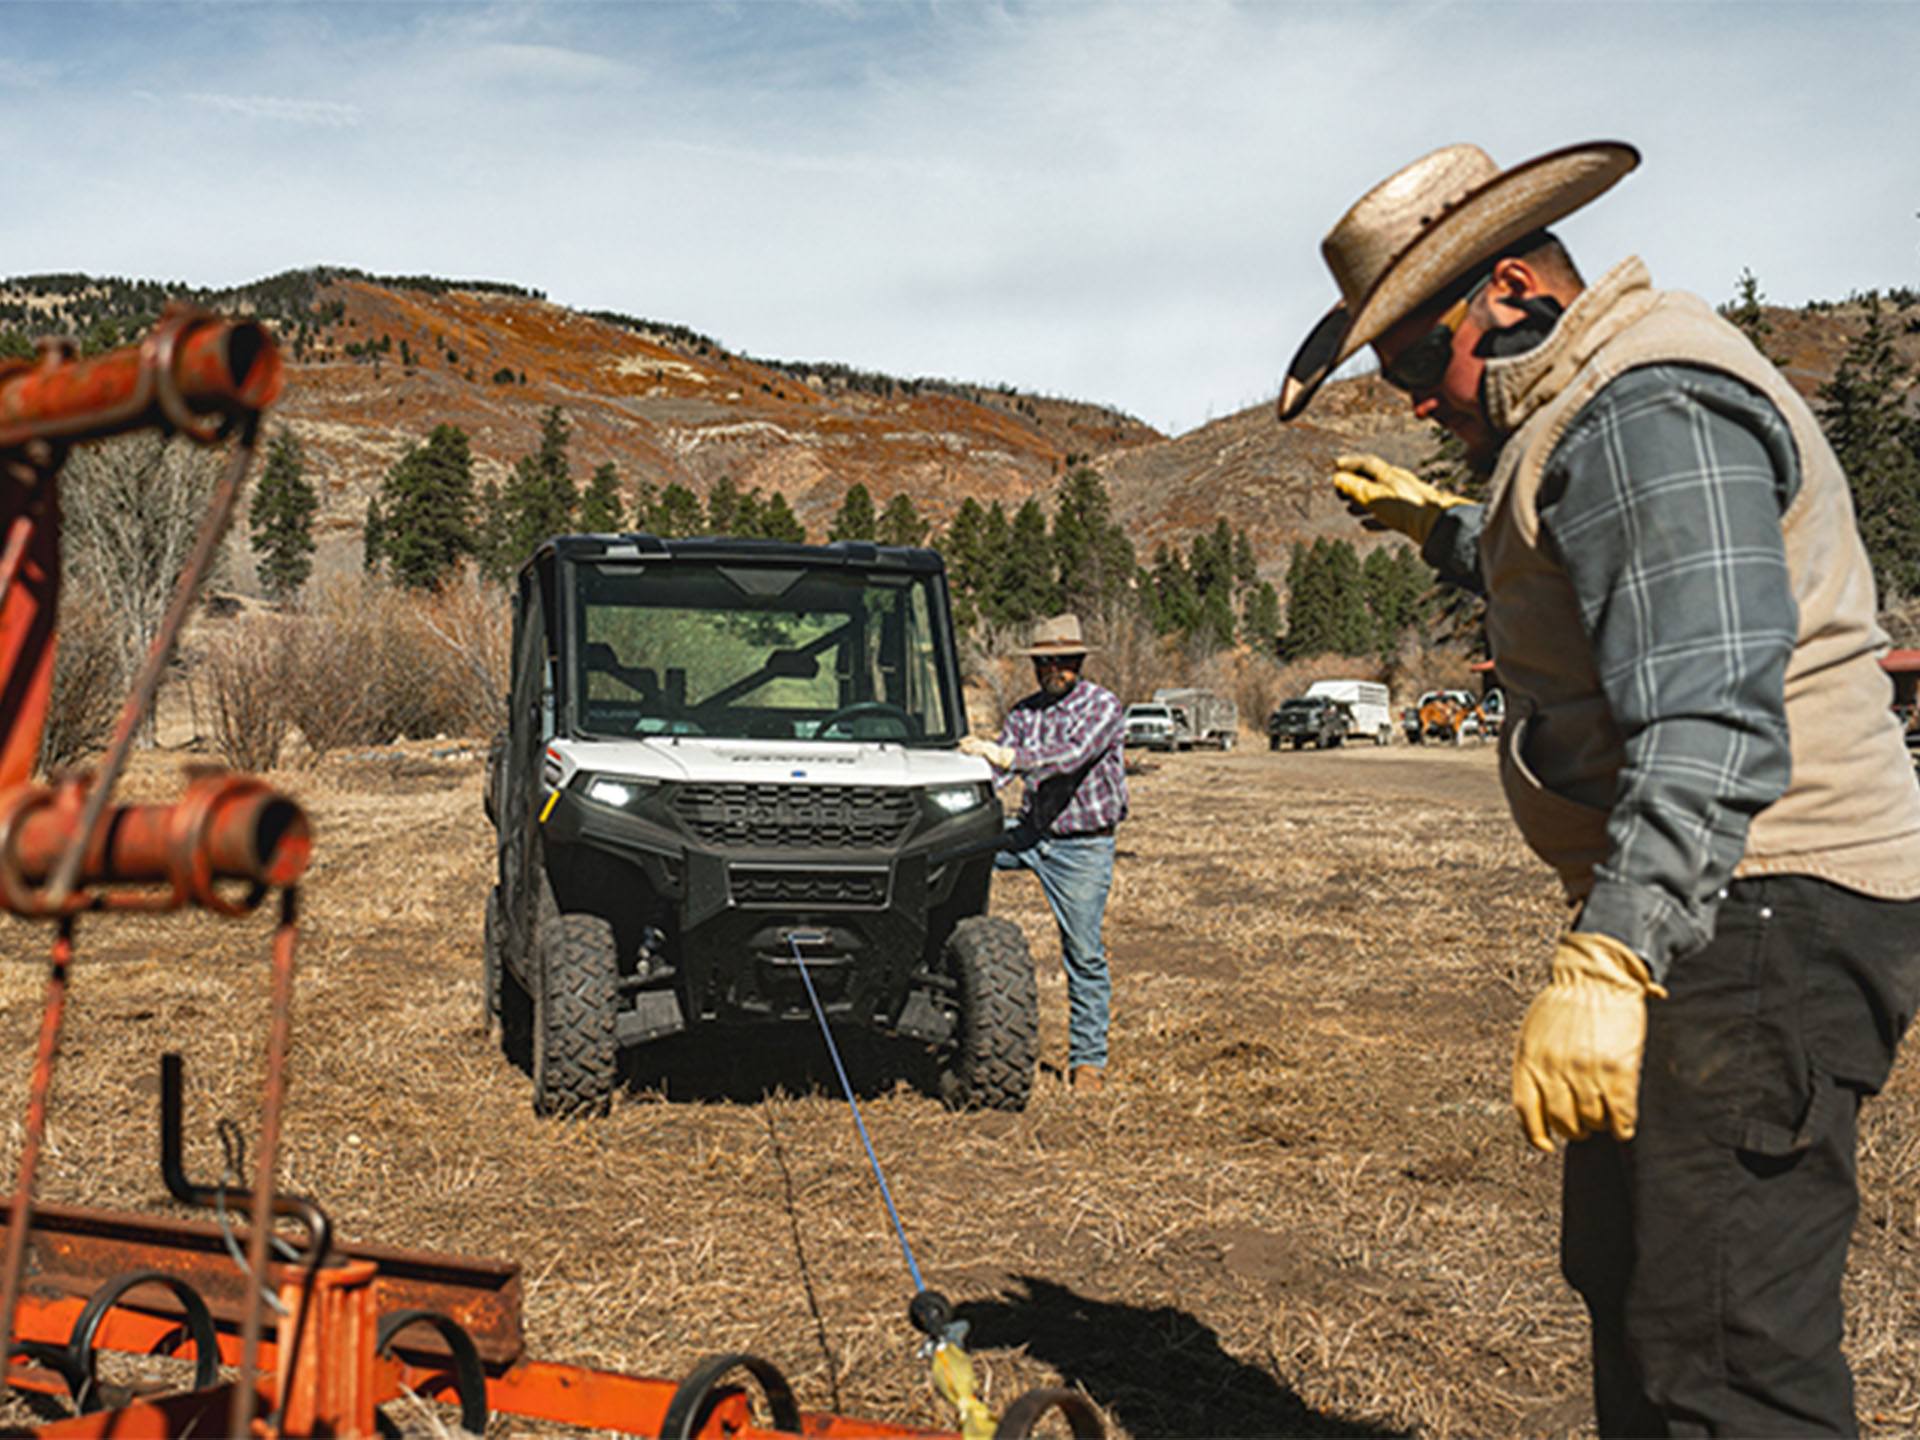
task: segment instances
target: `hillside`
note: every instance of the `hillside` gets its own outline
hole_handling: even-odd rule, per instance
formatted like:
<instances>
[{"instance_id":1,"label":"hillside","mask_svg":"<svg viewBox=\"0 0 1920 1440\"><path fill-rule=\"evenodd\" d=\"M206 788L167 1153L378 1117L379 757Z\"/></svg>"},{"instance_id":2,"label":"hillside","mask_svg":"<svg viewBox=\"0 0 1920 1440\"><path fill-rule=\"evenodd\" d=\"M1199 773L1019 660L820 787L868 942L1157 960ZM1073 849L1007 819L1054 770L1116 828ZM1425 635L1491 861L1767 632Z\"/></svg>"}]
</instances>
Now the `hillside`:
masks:
<instances>
[{"instance_id":1,"label":"hillside","mask_svg":"<svg viewBox=\"0 0 1920 1440\"><path fill-rule=\"evenodd\" d=\"M291 380L275 418L300 436L324 485L320 534L336 554L356 545L367 499L398 455L443 421L470 433L479 479L498 478L536 443L542 411L561 405L574 426L571 456L576 477L611 459L626 484L681 482L702 493L720 478L784 495L811 534L821 536L850 484L864 482L880 504L903 490L939 524L968 496L1014 508L1031 496L1046 497L1072 463L1089 458L1107 478L1116 509L1144 559L1160 541L1183 542L1221 517L1250 534L1264 572L1283 569L1289 543L1325 535L1362 537L1325 481L1333 456L1358 447L1416 466L1433 447L1433 430L1411 419L1402 397L1370 377L1330 384L1305 421L1282 428L1263 403L1174 438L1105 406L947 380L909 380L852 370L840 364L757 360L677 324L567 309L518 286L322 269L280 275L228 293L66 274L0 281L0 351L20 352L26 335L66 329L97 347L139 333L170 295L268 320L287 343ZM1866 315L1859 301L1764 310L1789 377L1808 396L1829 376ZM1920 366L1920 300L1900 291L1887 304L1903 357Z\"/></svg>"}]
</instances>

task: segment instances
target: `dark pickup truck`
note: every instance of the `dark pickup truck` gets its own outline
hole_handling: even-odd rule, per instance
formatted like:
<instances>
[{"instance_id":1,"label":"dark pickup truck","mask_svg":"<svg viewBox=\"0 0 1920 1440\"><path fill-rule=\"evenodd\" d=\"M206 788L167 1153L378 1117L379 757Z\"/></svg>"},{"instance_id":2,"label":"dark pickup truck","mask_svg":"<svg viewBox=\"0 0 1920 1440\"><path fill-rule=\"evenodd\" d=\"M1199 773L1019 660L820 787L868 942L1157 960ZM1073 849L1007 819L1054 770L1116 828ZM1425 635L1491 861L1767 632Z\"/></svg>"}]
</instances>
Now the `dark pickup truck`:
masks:
<instances>
[{"instance_id":1,"label":"dark pickup truck","mask_svg":"<svg viewBox=\"0 0 1920 1440\"><path fill-rule=\"evenodd\" d=\"M1345 704L1322 697L1303 697L1286 701L1269 715L1267 722L1269 750L1278 750L1284 742L1290 741L1293 749L1299 749L1311 742L1317 749L1340 746L1351 730L1351 714Z\"/></svg>"}]
</instances>

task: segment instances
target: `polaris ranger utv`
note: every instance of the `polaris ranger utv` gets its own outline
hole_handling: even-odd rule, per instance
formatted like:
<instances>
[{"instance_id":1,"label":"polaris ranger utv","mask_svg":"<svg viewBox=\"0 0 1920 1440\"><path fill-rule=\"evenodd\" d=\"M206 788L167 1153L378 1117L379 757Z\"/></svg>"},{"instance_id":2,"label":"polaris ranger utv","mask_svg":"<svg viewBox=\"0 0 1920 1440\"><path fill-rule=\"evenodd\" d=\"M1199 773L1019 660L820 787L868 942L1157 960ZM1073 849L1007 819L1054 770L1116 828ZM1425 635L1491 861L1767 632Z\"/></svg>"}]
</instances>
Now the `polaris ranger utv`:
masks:
<instances>
[{"instance_id":1,"label":"polaris ranger utv","mask_svg":"<svg viewBox=\"0 0 1920 1440\"><path fill-rule=\"evenodd\" d=\"M622 1050L718 1022L816 1026L799 959L831 1021L917 1042L929 1051L940 1093L950 1105L1022 1109L1031 1091L1037 1039L1034 967L1019 929L985 913L1002 812L984 763L955 750L966 727L943 562L933 551L856 543L810 546L767 541L575 535L547 540L520 571L514 601L509 729L493 742L485 806L497 833L498 879L485 904L484 981L488 1017L531 1073L538 1113L603 1112L616 1086Z\"/></svg>"}]
</instances>

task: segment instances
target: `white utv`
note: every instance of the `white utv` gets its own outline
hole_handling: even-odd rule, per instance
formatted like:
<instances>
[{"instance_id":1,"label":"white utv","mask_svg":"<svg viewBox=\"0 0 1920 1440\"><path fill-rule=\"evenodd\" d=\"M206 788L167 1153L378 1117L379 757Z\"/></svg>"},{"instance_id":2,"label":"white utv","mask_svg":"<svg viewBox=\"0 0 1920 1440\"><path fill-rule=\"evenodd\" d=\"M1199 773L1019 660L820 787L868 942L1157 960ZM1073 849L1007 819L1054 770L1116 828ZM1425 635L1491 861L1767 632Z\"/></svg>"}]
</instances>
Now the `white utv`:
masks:
<instances>
[{"instance_id":1,"label":"white utv","mask_svg":"<svg viewBox=\"0 0 1920 1440\"><path fill-rule=\"evenodd\" d=\"M545 541L517 575L509 723L489 754L485 805L497 834L498 878L485 904L484 986L489 1023L498 1020L508 1053L530 1069L539 1113L604 1112L618 1083L622 1051L720 1022L815 1027L800 958L829 1019L925 1046L939 1093L952 1106L1025 1107L1036 1066L1037 1010L1033 963L1018 927L987 915L992 859L1004 821L985 763L955 749L966 727L943 562L933 551L848 542L816 547L767 541L573 535Z\"/></svg>"}]
</instances>

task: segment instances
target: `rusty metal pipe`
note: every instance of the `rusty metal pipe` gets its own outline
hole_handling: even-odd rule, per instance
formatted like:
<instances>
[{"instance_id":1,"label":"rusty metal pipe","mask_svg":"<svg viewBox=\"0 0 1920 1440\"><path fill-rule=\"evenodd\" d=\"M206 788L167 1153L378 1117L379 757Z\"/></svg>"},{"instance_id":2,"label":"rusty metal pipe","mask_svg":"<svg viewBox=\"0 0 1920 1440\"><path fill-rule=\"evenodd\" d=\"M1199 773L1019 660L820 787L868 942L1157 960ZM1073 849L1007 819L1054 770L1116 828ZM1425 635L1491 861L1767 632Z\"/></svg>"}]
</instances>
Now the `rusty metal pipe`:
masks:
<instances>
[{"instance_id":1,"label":"rusty metal pipe","mask_svg":"<svg viewBox=\"0 0 1920 1440\"><path fill-rule=\"evenodd\" d=\"M216 797L207 810L203 838L204 862L215 878L248 881L278 887L294 883L304 871L311 854L310 828L301 807L289 797L270 790L238 789ZM83 860L80 883L160 884L171 878L174 851L190 800L175 805L133 804L110 809ZM42 884L74 838L79 818L78 808L55 799L24 814L14 835L10 858L25 881Z\"/></svg>"},{"instance_id":2,"label":"rusty metal pipe","mask_svg":"<svg viewBox=\"0 0 1920 1440\"><path fill-rule=\"evenodd\" d=\"M39 1155L43 1139L66 1003L73 944L73 920L69 917L60 921L51 955L38 1047L32 1072L24 1137L17 1167L15 1192L10 1210L4 1261L0 1261L0 1336L10 1352L27 1239L30 1229Z\"/></svg>"},{"instance_id":3,"label":"rusty metal pipe","mask_svg":"<svg viewBox=\"0 0 1920 1440\"><path fill-rule=\"evenodd\" d=\"M14 449L36 440L58 445L100 439L157 424L208 443L222 432L217 422L258 414L278 396L285 376L282 360L270 332L256 321L231 322L189 307L172 307L143 341L86 359L76 357L70 346L46 345L39 360L0 369L0 450Z\"/></svg>"}]
</instances>

